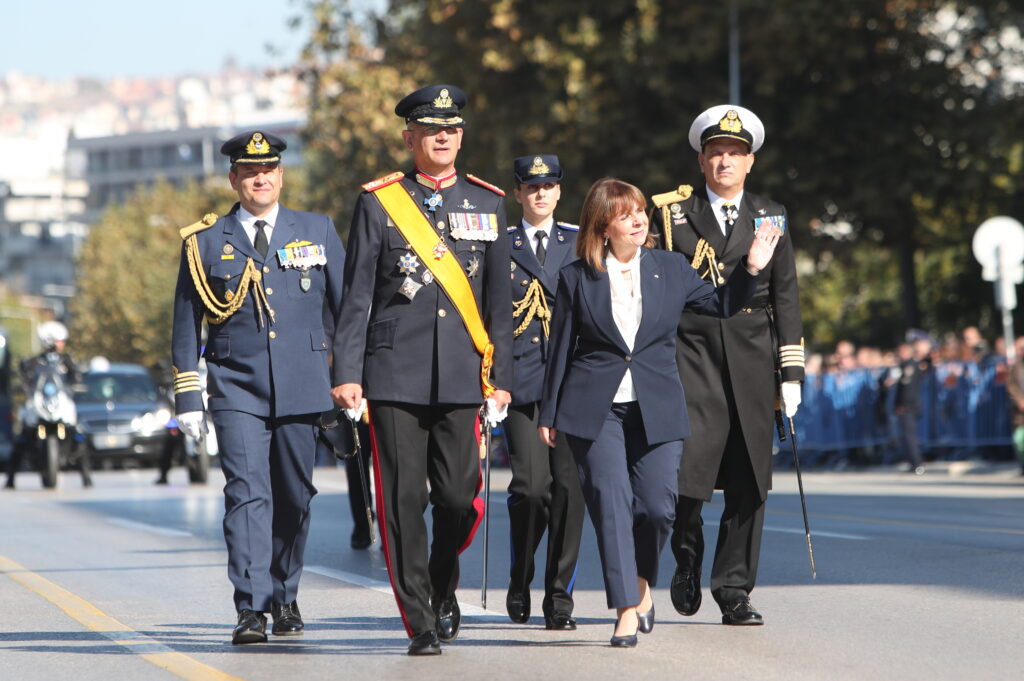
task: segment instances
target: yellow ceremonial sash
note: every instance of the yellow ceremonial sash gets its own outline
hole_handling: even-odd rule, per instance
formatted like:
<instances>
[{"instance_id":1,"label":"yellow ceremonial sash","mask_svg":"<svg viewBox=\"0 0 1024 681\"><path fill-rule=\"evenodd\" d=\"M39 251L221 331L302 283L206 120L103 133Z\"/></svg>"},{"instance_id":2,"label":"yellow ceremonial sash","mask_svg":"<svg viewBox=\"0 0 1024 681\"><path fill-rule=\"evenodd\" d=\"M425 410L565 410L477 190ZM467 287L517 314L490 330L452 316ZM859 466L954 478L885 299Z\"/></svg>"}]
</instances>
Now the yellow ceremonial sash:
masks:
<instances>
[{"instance_id":1,"label":"yellow ceremonial sash","mask_svg":"<svg viewBox=\"0 0 1024 681\"><path fill-rule=\"evenodd\" d=\"M481 384L484 397L489 397L496 388L490 381L494 347L486 331L473 290L459 260L446 247L440 258L435 256L434 247L443 242L418 206L399 182L394 182L382 187L369 189L377 199L396 227L454 304L477 350L482 355L481 374Z\"/></svg>"}]
</instances>

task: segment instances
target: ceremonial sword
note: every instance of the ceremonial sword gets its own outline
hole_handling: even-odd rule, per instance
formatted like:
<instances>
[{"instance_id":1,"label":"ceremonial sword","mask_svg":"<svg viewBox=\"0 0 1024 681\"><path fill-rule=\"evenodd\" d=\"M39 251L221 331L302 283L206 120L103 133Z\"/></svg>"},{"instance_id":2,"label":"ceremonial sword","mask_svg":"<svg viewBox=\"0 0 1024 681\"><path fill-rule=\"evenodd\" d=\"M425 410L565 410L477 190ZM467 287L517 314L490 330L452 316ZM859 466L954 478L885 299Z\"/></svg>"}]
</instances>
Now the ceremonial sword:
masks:
<instances>
[{"instance_id":1,"label":"ceremonial sword","mask_svg":"<svg viewBox=\"0 0 1024 681\"><path fill-rule=\"evenodd\" d=\"M486 610L487 602L488 563L489 547L489 503L490 481L490 454L492 430L486 418L486 401L479 414L481 428L480 449L480 456L484 461L484 497L483 558L481 596L482 608Z\"/></svg>"}]
</instances>

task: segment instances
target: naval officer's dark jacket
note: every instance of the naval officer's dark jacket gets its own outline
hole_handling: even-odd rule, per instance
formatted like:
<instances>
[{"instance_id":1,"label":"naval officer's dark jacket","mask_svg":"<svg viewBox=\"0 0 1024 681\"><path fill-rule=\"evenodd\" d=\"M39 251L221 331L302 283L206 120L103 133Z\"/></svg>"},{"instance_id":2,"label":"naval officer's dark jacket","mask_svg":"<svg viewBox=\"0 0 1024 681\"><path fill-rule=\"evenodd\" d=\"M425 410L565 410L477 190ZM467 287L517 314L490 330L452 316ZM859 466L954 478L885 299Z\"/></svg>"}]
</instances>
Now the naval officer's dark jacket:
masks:
<instances>
[{"instance_id":1,"label":"naval officer's dark jacket","mask_svg":"<svg viewBox=\"0 0 1024 681\"><path fill-rule=\"evenodd\" d=\"M511 265L512 295L517 305L532 302L524 299L535 279L539 283L548 311L552 310L558 283L559 271L563 266L576 260L576 240L578 226L556 221L550 229L547 241L545 263L543 268L539 262L522 223L508 228L511 244ZM524 405L539 401L543 390L544 368L550 343L541 315L534 313L531 320L523 330L518 330L529 313L527 308L512 321L516 333L513 343L513 376L512 405ZM550 334L550 319L547 327Z\"/></svg>"},{"instance_id":2,"label":"naval officer's dark jacket","mask_svg":"<svg viewBox=\"0 0 1024 681\"><path fill-rule=\"evenodd\" d=\"M363 191L356 203L348 244L345 283L345 300L334 341L333 384L360 383L368 399L413 404L478 404L483 400L480 376L481 358L456 308L436 281L423 277L427 267L420 261L412 275L400 271L399 259L414 252L371 193ZM434 190L417 182L413 170L399 180L465 270L494 349L492 381L497 389L511 390L512 313L507 222L502 191L459 175L452 186L439 190L444 202L433 214L423 204ZM457 238L452 235L452 216L458 214L497 215L497 233L493 241ZM411 299L399 291L407 277L421 286Z\"/></svg>"},{"instance_id":3,"label":"naval officer's dark jacket","mask_svg":"<svg viewBox=\"0 0 1024 681\"><path fill-rule=\"evenodd\" d=\"M642 316L632 349L627 346L613 318L609 273L598 271L581 259L562 269L555 305L550 359L547 366L539 423L584 439L597 439L626 370L630 371L649 445L684 439L690 434L683 389L675 362L675 335L680 315L686 309L702 315L727 316L744 308L759 280L740 267L725 285L716 289L697 275L685 258L677 254L643 248L640 261Z\"/></svg>"},{"instance_id":4,"label":"naval officer's dark jacket","mask_svg":"<svg viewBox=\"0 0 1024 681\"><path fill-rule=\"evenodd\" d=\"M771 487L771 456L776 390L774 374L777 359L781 360L782 381L803 380L804 368L802 329L791 231L787 225L770 262L758 278L758 285L750 304L730 319L715 319L685 311L679 319L677 361L686 393L694 437L688 442L679 473L680 495L709 500L715 487L731 421L723 379L727 378L740 420L740 426L762 499ZM755 225L761 220L784 221L787 214L783 205L744 191L737 219L727 240L718 224L704 187L685 197L677 191L655 196L651 231L661 236L663 246L670 237L672 250L683 254L707 281L724 282L739 265L753 241ZM774 315L777 335L774 339L770 314ZM716 257L708 259L707 245L712 248ZM666 216L670 233L666 235Z\"/></svg>"},{"instance_id":5,"label":"naval officer's dark jacket","mask_svg":"<svg viewBox=\"0 0 1024 681\"><path fill-rule=\"evenodd\" d=\"M274 320L263 311L262 327L254 290L249 289L241 308L221 324L209 323L204 356L208 369L209 409L241 411L259 416L283 416L324 412L332 407L328 361L330 341L340 309L345 252L331 219L325 215L289 210L281 205L272 233L267 258L260 257L237 217L238 203L231 211L197 234L205 277L218 299L234 298L248 258L255 260ZM175 295L172 358L176 375L197 371L200 348L200 331L205 310L195 286L183 248ZM326 263L304 271L282 267L277 251L287 245L303 243L324 247ZM177 413L204 409L202 394L196 382L176 380L175 399Z\"/></svg>"}]
</instances>

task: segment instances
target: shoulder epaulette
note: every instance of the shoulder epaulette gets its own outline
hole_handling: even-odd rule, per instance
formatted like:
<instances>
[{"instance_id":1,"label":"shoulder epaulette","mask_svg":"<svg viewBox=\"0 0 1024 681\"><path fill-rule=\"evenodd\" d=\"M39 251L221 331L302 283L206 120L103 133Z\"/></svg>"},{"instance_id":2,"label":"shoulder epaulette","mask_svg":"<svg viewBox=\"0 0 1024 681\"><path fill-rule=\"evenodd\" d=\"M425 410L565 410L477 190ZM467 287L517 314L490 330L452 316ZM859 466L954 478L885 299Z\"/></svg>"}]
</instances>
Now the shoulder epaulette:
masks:
<instances>
[{"instance_id":1,"label":"shoulder epaulette","mask_svg":"<svg viewBox=\"0 0 1024 681\"><path fill-rule=\"evenodd\" d=\"M214 225L218 219L217 215L213 213L208 213L200 220L188 226L184 227L179 230L180 237L184 240L193 234L200 232Z\"/></svg>"},{"instance_id":2,"label":"shoulder epaulette","mask_svg":"<svg viewBox=\"0 0 1024 681\"><path fill-rule=\"evenodd\" d=\"M507 226L507 232L510 233L514 232L518 229L518 225L517 224L515 225L511 225Z\"/></svg>"},{"instance_id":3,"label":"shoulder epaulette","mask_svg":"<svg viewBox=\"0 0 1024 681\"><path fill-rule=\"evenodd\" d=\"M362 185L363 189L368 192L372 192L394 183L404 177L404 173L400 171L396 171L396 172L389 174Z\"/></svg>"},{"instance_id":4,"label":"shoulder epaulette","mask_svg":"<svg viewBox=\"0 0 1024 681\"><path fill-rule=\"evenodd\" d=\"M556 224L561 228L570 231L578 231L579 227L578 225L557 221L556 220Z\"/></svg>"},{"instance_id":5,"label":"shoulder epaulette","mask_svg":"<svg viewBox=\"0 0 1024 681\"><path fill-rule=\"evenodd\" d=\"M660 207L686 200L691 196L693 189L691 185L680 185L675 191L654 195L652 196L652 200L656 207Z\"/></svg>"},{"instance_id":6,"label":"shoulder epaulette","mask_svg":"<svg viewBox=\"0 0 1024 681\"><path fill-rule=\"evenodd\" d=\"M496 186L489 183L471 174L468 173L464 176L469 180L492 191L501 196L506 196L505 192Z\"/></svg>"}]
</instances>

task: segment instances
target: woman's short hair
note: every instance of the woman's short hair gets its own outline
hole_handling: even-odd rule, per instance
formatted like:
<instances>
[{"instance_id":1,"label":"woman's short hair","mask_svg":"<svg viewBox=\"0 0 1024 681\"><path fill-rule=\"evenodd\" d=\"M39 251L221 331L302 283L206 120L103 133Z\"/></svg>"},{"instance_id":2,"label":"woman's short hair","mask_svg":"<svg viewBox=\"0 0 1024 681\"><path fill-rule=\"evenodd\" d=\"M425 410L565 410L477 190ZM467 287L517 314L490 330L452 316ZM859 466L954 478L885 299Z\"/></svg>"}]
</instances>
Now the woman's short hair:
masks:
<instances>
[{"instance_id":1,"label":"woman's short hair","mask_svg":"<svg viewBox=\"0 0 1024 681\"><path fill-rule=\"evenodd\" d=\"M646 200L642 192L635 186L615 178L605 177L595 182L588 191L582 208L576 245L577 256L598 271L605 271L604 262L607 251L604 233L607 227L613 219L638 208L646 209ZM645 246L651 248L655 242L649 232Z\"/></svg>"}]
</instances>

